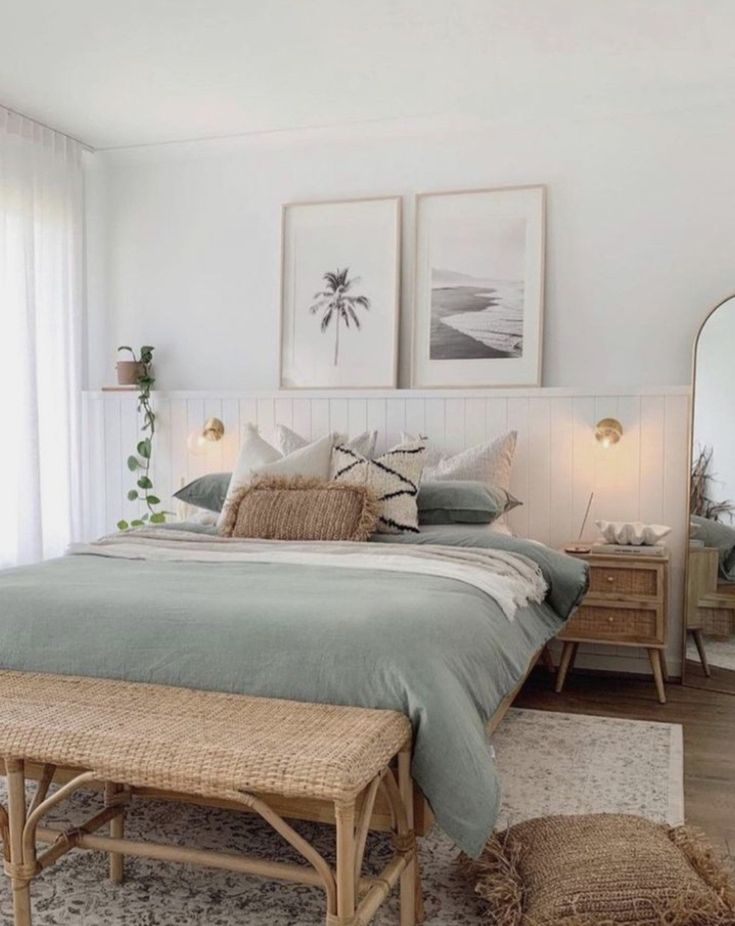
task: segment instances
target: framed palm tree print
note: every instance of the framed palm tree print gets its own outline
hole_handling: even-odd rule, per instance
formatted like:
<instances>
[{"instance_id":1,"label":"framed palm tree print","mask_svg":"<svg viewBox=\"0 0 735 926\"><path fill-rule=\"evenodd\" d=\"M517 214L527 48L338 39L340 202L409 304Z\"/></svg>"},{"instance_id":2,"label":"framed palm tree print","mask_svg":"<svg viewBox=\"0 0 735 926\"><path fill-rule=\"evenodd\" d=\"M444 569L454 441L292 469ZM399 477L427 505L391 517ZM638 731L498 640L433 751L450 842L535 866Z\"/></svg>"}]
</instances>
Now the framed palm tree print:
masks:
<instances>
[{"instance_id":1,"label":"framed palm tree print","mask_svg":"<svg viewBox=\"0 0 735 926\"><path fill-rule=\"evenodd\" d=\"M421 194L416 199L416 268L412 355L412 384L416 387L528 386L540 384L542 336L544 261L545 187L522 187Z\"/></svg>"},{"instance_id":2,"label":"framed palm tree print","mask_svg":"<svg viewBox=\"0 0 735 926\"><path fill-rule=\"evenodd\" d=\"M346 201L286 204L282 219L282 261L280 386L286 388L392 388L396 386L400 260L400 196Z\"/></svg>"}]
</instances>

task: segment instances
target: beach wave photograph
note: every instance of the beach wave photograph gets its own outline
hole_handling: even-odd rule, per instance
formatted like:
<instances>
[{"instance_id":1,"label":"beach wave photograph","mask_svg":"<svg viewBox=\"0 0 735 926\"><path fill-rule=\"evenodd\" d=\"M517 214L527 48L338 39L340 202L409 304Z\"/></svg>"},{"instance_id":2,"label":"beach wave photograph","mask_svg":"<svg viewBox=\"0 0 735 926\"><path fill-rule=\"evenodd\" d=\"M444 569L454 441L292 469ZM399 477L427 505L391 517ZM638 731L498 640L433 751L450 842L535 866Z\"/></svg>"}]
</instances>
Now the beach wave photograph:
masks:
<instances>
[{"instance_id":1,"label":"beach wave photograph","mask_svg":"<svg viewBox=\"0 0 735 926\"><path fill-rule=\"evenodd\" d=\"M524 300L524 281L526 234L526 220L520 217L488 215L478 221L477 217L458 228L444 228L435 235L431 266L431 322L429 344L430 360L453 360L495 358L520 358L523 354Z\"/></svg>"},{"instance_id":2,"label":"beach wave photograph","mask_svg":"<svg viewBox=\"0 0 735 926\"><path fill-rule=\"evenodd\" d=\"M430 350L430 358L434 360L521 357L523 353L523 308L524 286L522 280L480 280L467 274L432 268Z\"/></svg>"},{"instance_id":3,"label":"beach wave photograph","mask_svg":"<svg viewBox=\"0 0 735 926\"><path fill-rule=\"evenodd\" d=\"M525 187L421 193L417 202L417 265L414 320L412 384L429 387L464 387L538 384L540 378L543 293L545 197L544 187Z\"/></svg>"}]
</instances>

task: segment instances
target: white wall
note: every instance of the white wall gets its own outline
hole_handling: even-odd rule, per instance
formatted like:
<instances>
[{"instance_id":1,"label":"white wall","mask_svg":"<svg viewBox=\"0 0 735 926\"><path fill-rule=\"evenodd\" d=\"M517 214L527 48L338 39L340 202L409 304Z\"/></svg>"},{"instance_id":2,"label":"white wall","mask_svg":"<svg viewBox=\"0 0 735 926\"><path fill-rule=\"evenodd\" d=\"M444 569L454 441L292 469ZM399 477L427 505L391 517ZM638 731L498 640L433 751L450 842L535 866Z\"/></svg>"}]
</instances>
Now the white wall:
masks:
<instances>
[{"instance_id":1,"label":"white wall","mask_svg":"<svg viewBox=\"0 0 735 926\"><path fill-rule=\"evenodd\" d=\"M280 207L284 201L397 193L406 195L404 215L403 345L408 344L414 191L537 183L548 184L547 290L543 380L545 385L683 384L689 382L691 341L707 309L735 288L732 243L735 238L735 172L732 168L735 132L732 107L641 115L611 115L597 119L482 123L457 118L263 135L230 140L145 147L98 153L90 170L90 345L89 386L111 383L117 343L153 343L161 388L220 389L271 388L277 385ZM407 356L401 358L401 385L407 385Z\"/></svg>"}]
</instances>

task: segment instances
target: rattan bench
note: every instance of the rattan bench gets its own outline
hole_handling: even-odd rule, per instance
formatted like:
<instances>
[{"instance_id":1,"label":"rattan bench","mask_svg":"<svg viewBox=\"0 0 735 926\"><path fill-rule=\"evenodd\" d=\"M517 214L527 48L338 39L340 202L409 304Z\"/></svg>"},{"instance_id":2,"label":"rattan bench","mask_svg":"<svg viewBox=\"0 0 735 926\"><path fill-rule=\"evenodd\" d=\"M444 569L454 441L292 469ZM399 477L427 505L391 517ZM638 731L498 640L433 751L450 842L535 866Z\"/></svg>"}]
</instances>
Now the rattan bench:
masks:
<instances>
[{"instance_id":1,"label":"rattan bench","mask_svg":"<svg viewBox=\"0 0 735 926\"><path fill-rule=\"evenodd\" d=\"M109 852L111 879L122 881L124 855L193 863L323 887L326 895L326 926L365 926L400 880L401 926L415 924L418 881L415 841L412 823L411 730L407 717L393 711L313 704L97 679L0 671L0 755L4 760L8 784L8 808L0 807L6 871L12 882L14 926L31 926L30 886L33 879L74 847ZM200 802L221 801L256 812L299 852L309 865L291 864L124 838L124 810L131 799L147 793ZM271 796L325 802L333 807L336 823L336 864L334 868L268 803ZM394 822L394 853L376 878L361 877L363 854L377 792L385 794ZM105 808L79 827L68 831L39 825L45 814L79 788L105 785ZM30 777L39 778L35 794L27 807L24 782ZM66 769L66 781L53 791L50 784ZM109 836L97 832L109 824Z\"/></svg>"}]
</instances>

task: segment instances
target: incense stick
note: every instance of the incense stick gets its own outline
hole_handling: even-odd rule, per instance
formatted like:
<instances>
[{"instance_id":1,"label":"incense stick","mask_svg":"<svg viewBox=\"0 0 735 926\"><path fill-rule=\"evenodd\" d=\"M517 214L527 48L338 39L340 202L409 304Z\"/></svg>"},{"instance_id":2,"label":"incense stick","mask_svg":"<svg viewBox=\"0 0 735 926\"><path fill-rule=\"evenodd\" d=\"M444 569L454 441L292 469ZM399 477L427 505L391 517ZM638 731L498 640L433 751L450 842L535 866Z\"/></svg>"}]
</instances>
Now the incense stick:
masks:
<instances>
[{"instance_id":1,"label":"incense stick","mask_svg":"<svg viewBox=\"0 0 735 926\"><path fill-rule=\"evenodd\" d=\"M594 496L594 492L591 492L590 495L585 513L580 529L578 537L578 541L581 541L583 533L589 514Z\"/></svg>"}]
</instances>

